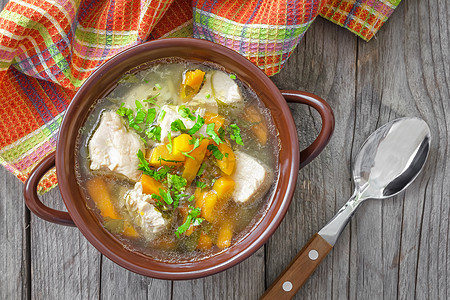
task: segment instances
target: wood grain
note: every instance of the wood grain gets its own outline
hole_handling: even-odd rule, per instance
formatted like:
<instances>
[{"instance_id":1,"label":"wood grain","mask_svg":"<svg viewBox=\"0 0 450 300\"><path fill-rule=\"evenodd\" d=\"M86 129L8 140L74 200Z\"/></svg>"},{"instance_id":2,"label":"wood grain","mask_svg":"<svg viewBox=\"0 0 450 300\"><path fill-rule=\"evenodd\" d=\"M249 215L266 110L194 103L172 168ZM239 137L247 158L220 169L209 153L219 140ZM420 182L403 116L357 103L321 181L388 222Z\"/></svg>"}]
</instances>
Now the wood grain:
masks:
<instances>
[{"instance_id":1,"label":"wood grain","mask_svg":"<svg viewBox=\"0 0 450 300\"><path fill-rule=\"evenodd\" d=\"M85 239L76 227L68 227L51 223L44 221L33 215L31 215L31 299L97 299L100 293L99 288L101 269L100 260L101 256L97 250ZM56 209L64 210L64 203L57 187L42 197L44 203L49 206Z\"/></svg>"},{"instance_id":2,"label":"wood grain","mask_svg":"<svg viewBox=\"0 0 450 300\"><path fill-rule=\"evenodd\" d=\"M29 268L30 264L29 249L29 212L26 211L22 192L23 184L4 168L0 168L0 247L0 251L1 255L0 260L0 299L25 299L30 297L30 272Z\"/></svg>"},{"instance_id":3,"label":"wood grain","mask_svg":"<svg viewBox=\"0 0 450 300\"><path fill-rule=\"evenodd\" d=\"M400 116L419 116L427 121L432 131L432 144L430 156L423 172L404 194L384 201L369 201L362 206L331 252L297 294L296 299L450 299L450 260L449 243L450 187L448 178L450 163L448 158L450 121L448 114L450 102L450 5L448 1L430 0L407 0L402 2L372 41L366 43L347 31L323 19L316 19L280 74L272 78L280 89L297 89L315 93L329 102L335 113L336 123L335 133L329 145L319 157L299 172L297 187L292 204L284 221L268 243L243 263L222 273L196 280L175 282L151 279L129 272L101 256L84 238L76 228L68 228L47 223L29 215L23 204L21 183L4 169L0 171L1 260L0 299L207 299L257 299L284 269L313 234L323 226L347 200L353 189L350 177L351 161L366 137L379 126ZM312 141L320 129L320 118L316 112L299 105L290 105L299 133L302 148ZM53 207L63 208L58 190L44 196L44 201Z\"/></svg>"},{"instance_id":4,"label":"wood grain","mask_svg":"<svg viewBox=\"0 0 450 300\"><path fill-rule=\"evenodd\" d=\"M312 163L300 171L293 201L287 215L279 228L267 245L267 264L266 283L270 285L308 241L310 237L322 227L347 200L352 192L349 180L350 174L351 141L353 137L353 125L355 117L354 105L356 66L356 52L357 38L324 20L318 19L308 31L296 52L284 70L273 79L279 87L303 90L317 94L327 101L334 110L336 123L335 132L328 146ZM337 246L322 263L294 299L321 299L348 298L349 256L349 230L345 229ZM317 113L302 106L290 106L298 129L301 148L306 147L318 133L321 126L319 117Z\"/></svg>"}]
</instances>

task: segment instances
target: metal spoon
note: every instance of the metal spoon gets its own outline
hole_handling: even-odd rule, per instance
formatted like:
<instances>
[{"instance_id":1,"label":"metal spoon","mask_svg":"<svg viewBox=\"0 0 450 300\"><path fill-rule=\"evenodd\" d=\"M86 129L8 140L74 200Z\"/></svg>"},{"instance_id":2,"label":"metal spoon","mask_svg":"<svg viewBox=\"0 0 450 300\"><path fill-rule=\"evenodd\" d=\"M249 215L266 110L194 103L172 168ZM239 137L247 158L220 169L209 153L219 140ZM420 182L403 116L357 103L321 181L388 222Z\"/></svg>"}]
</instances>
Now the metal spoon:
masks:
<instances>
[{"instance_id":1,"label":"metal spoon","mask_svg":"<svg viewBox=\"0 0 450 300\"><path fill-rule=\"evenodd\" d=\"M260 299L289 299L293 297L333 247L341 233L361 203L369 198L382 199L394 196L404 190L419 174L428 156L430 144L430 130L426 122L418 118L401 118L388 123L381 127L369 136L363 145L354 162L353 171L353 181L355 185L355 191L349 200L338 212L328 224L315 234L282 274L276 280Z\"/></svg>"}]
</instances>

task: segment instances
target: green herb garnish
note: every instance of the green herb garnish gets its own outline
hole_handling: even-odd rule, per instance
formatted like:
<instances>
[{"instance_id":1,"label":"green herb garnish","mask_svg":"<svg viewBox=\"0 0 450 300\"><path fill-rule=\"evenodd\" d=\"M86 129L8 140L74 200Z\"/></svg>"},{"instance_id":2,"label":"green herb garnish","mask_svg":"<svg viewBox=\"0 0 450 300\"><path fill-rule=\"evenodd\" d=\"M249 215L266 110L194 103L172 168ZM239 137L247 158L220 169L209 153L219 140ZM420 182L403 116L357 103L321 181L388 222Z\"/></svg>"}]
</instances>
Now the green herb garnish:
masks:
<instances>
[{"instance_id":1,"label":"green herb garnish","mask_svg":"<svg viewBox=\"0 0 450 300\"><path fill-rule=\"evenodd\" d=\"M158 157L158 161L172 162L175 163L181 163L184 161L175 160L165 159L160 156Z\"/></svg>"},{"instance_id":2,"label":"green herb garnish","mask_svg":"<svg viewBox=\"0 0 450 300\"><path fill-rule=\"evenodd\" d=\"M160 84L158 83L156 83L155 86L157 89L161 90L162 88Z\"/></svg>"},{"instance_id":3,"label":"green herb garnish","mask_svg":"<svg viewBox=\"0 0 450 300\"><path fill-rule=\"evenodd\" d=\"M189 202L192 202L195 198L194 194L193 196L192 194L188 199Z\"/></svg>"},{"instance_id":4,"label":"green herb garnish","mask_svg":"<svg viewBox=\"0 0 450 300\"><path fill-rule=\"evenodd\" d=\"M116 112L118 115L122 116L127 117L129 125L129 126L137 131L142 131L142 130L136 123L136 121L134 115L133 110L125 107L124 106L125 103L121 103L121 105Z\"/></svg>"},{"instance_id":5,"label":"green herb garnish","mask_svg":"<svg viewBox=\"0 0 450 300\"><path fill-rule=\"evenodd\" d=\"M191 152L181 152L183 155L193 160L195 160L195 158L189 154Z\"/></svg>"},{"instance_id":6,"label":"green herb garnish","mask_svg":"<svg viewBox=\"0 0 450 300\"><path fill-rule=\"evenodd\" d=\"M186 128L182 120L181 119L177 119L171 123L171 130L174 131L178 131L182 132L186 130Z\"/></svg>"},{"instance_id":7,"label":"green herb garnish","mask_svg":"<svg viewBox=\"0 0 450 300\"><path fill-rule=\"evenodd\" d=\"M183 105L182 105L178 108L178 112L183 118L187 118L193 121L195 121L195 116L191 113L190 109L186 107Z\"/></svg>"},{"instance_id":8,"label":"green herb garnish","mask_svg":"<svg viewBox=\"0 0 450 300\"><path fill-rule=\"evenodd\" d=\"M199 169L199 171L198 171L196 176L201 176L203 173L206 167L206 164L204 163L202 163Z\"/></svg>"},{"instance_id":9,"label":"green herb garnish","mask_svg":"<svg viewBox=\"0 0 450 300\"><path fill-rule=\"evenodd\" d=\"M211 151L215 158L219 160L222 160L224 155L222 154L218 148L218 147L213 144L209 144L207 147L207 149Z\"/></svg>"},{"instance_id":10,"label":"green herb garnish","mask_svg":"<svg viewBox=\"0 0 450 300\"><path fill-rule=\"evenodd\" d=\"M151 108L147 110L147 114L146 121L145 121L147 125L153 123L156 117L156 110L155 108Z\"/></svg>"},{"instance_id":11,"label":"green herb garnish","mask_svg":"<svg viewBox=\"0 0 450 300\"><path fill-rule=\"evenodd\" d=\"M187 180L184 178L178 175L174 174L167 174L167 179L168 185L170 189L174 189L176 191L184 191L187 184Z\"/></svg>"},{"instance_id":12,"label":"green herb garnish","mask_svg":"<svg viewBox=\"0 0 450 300\"><path fill-rule=\"evenodd\" d=\"M207 125L206 132L214 141L215 142L218 144L222 143L222 141L215 131L214 132L215 124L213 123L211 123Z\"/></svg>"},{"instance_id":13,"label":"green herb garnish","mask_svg":"<svg viewBox=\"0 0 450 300\"><path fill-rule=\"evenodd\" d=\"M207 185L207 184L203 182L198 181L195 183L197 184L195 185L201 189L205 188Z\"/></svg>"},{"instance_id":14,"label":"green herb garnish","mask_svg":"<svg viewBox=\"0 0 450 300\"><path fill-rule=\"evenodd\" d=\"M235 141L238 145L244 145L240 132L240 128L236 124L232 124L228 127L230 127L232 131L231 130L230 138Z\"/></svg>"},{"instance_id":15,"label":"green herb garnish","mask_svg":"<svg viewBox=\"0 0 450 300\"><path fill-rule=\"evenodd\" d=\"M166 112L167 111L163 110L160 112L159 119L160 122L163 121L164 118L166 114Z\"/></svg>"},{"instance_id":16,"label":"green herb garnish","mask_svg":"<svg viewBox=\"0 0 450 300\"><path fill-rule=\"evenodd\" d=\"M206 96L206 99L208 99L212 96L209 94L210 93L206 94L205 98Z\"/></svg>"},{"instance_id":17,"label":"green herb garnish","mask_svg":"<svg viewBox=\"0 0 450 300\"><path fill-rule=\"evenodd\" d=\"M232 74L230 74L229 77L230 78L234 80L235 78L236 80L236 75Z\"/></svg>"},{"instance_id":18,"label":"green herb garnish","mask_svg":"<svg viewBox=\"0 0 450 300\"><path fill-rule=\"evenodd\" d=\"M144 100L143 101L143 102L147 102L151 104L155 104L156 102L156 96L157 98L160 94L161 93L157 93L157 94L148 99Z\"/></svg>"},{"instance_id":19,"label":"green herb garnish","mask_svg":"<svg viewBox=\"0 0 450 300\"><path fill-rule=\"evenodd\" d=\"M146 130L145 134L146 132L147 137L158 142L161 142L161 127L156 125L152 126L151 126Z\"/></svg>"},{"instance_id":20,"label":"green herb garnish","mask_svg":"<svg viewBox=\"0 0 450 300\"><path fill-rule=\"evenodd\" d=\"M189 206L190 211L189 212L187 216L186 221L180 226L178 228L175 233L178 239L180 235L181 234L187 231L191 225L191 224L195 226L200 225L203 221L204 219L200 217L199 216L201 212L201 208L195 208L191 206Z\"/></svg>"},{"instance_id":21,"label":"green herb garnish","mask_svg":"<svg viewBox=\"0 0 450 300\"><path fill-rule=\"evenodd\" d=\"M170 205L171 204L173 203L173 200L170 192L168 190L167 192L165 191L161 188L159 188L159 191L162 198L166 203Z\"/></svg>"},{"instance_id":22,"label":"green herb garnish","mask_svg":"<svg viewBox=\"0 0 450 300\"><path fill-rule=\"evenodd\" d=\"M151 198L156 200L159 201L162 199L161 196L158 195L154 193L152 195L151 193Z\"/></svg>"},{"instance_id":23,"label":"green herb garnish","mask_svg":"<svg viewBox=\"0 0 450 300\"><path fill-rule=\"evenodd\" d=\"M200 115L199 117L198 115L196 123L195 122L194 126L187 132L191 135L195 134L204 124L205 122L204 117L203 119Z\"/></svg>"},{"instance_id":24,"label":"green herb garnish","mask_svg":"<svg viewBox=\"0 0 450 300\"><path fill-rule=\"evenodd\" d=\"M172 169L166 166L163 167L158 170L154 170L150 168L150 166L148 162L145 158L143 152L139 149L137 156L139 160L140 164L138 166L138 170L140 170L145 174L152 177L157 180L160 181L165 178L170 171Z\"/></svg>"},{"instance_id":25,"label":"green herb garnish","mask_svg":"<svg viewBox=\"0 0 450 300\"><path fill-rule=\"evenodd\" d=\"M167 145L166 146L169 152L169 154L172 154L173 150L173 145L171 136L171 132L169 130L168 135L168 141L169 141Z\"/></svg>"}]
</instances>

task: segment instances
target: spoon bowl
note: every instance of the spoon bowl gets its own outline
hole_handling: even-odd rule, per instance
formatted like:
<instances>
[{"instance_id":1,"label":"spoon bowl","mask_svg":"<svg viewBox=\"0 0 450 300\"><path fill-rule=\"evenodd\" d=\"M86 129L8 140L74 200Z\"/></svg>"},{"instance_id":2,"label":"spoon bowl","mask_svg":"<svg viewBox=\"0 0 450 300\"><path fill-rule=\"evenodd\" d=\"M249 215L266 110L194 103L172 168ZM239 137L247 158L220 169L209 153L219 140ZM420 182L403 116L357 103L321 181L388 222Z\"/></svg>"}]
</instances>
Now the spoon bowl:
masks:
<instances>
[{"instance_id":1,"label":"spoon bowl","mask_svg":"<svg viewBox=\"0 0 450 300\"><path fill-rule=\"evenodd\" d=\"M355 159L353 166L353 180L357 196L361 201L366 199L373 198L382 199L394 196L404 190L419 174L425 162L428 155L430 143L430 130L426 122L418 118L401 118L388 123L381 127L369 136L364 143Z\"/></svg>"},{"instance_id":2,"label":"spoon bowl","mask_svg":"<svg viewBox=\"0 0 450 300\"><path fill-rule=\"evenodd\" d=\"M353 180L355 187L354 193L347 202L330 221L319 232L314 235L286 269L275 281L260 299L289 299L293 297L333 247L347 224L361 203L368 199L384 199L396 195L409 186L422 170L429 153L431 136L430 129L423 119L406 117L394 120L381 127L371 134L363 144L353 164Z\"/></svg>"}]
</instances>

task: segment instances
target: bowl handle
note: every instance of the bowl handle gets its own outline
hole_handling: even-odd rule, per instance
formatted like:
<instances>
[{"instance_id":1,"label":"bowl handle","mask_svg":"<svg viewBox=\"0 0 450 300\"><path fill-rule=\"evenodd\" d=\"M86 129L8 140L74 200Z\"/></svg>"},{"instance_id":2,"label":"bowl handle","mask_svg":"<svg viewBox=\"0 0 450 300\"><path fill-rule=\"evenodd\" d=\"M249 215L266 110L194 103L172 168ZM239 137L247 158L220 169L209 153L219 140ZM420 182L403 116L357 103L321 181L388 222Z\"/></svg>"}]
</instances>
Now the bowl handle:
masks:
<instances>
[{"instance_id":1,"label":"bowl handle","mask_svg":"<svg viewBox=\"0 0 450 300\"><path fill-rule=\"evenodd\" d=\"M41 179L51 168L55 166L55 152L52 152L39 163L33 170L27 180L25 184L24 190L24 194L25 202L27 206L34 214L43 219L47 221L62 225L71 226L75 226L73 221L68 212L61 211L50 208L42 203L39 198L37 192L37 188L39 183Z\"/></svg>"},{"instance_id":2,"label":"bowl handle","mask_svg":"<svg viewBox=\"0 0 450 300\"><path fill-rule=\"evenodd\" d=\"M335 121L332 109L327 102L321 98L311 93L291 90L281 90L281 93L288 102L305 104L313 108L319 112L322 120L322 127L319 134L312 144L300 152L300 169L302 168L312 161L324 148L328 143L334 130Z\"/></svg>"}]
</instances>

